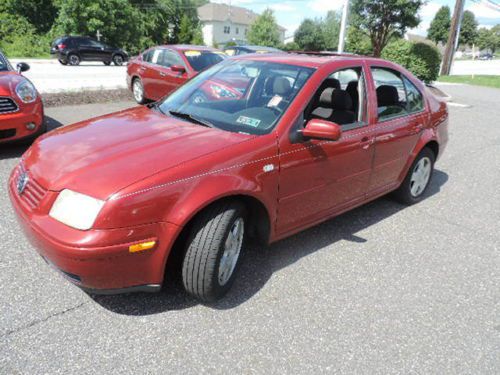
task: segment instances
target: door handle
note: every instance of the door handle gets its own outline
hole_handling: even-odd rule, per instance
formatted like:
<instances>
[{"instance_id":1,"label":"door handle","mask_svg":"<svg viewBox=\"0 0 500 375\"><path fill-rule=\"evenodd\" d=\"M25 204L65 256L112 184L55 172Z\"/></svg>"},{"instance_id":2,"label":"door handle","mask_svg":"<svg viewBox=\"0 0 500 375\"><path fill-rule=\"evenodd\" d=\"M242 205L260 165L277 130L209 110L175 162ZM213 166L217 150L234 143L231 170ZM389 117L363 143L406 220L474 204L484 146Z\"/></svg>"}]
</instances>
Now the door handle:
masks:
<instances>
[{"instance_id":1,"label":"door handle","mask_svg":"<svg viewBox=\"0 0 500 375\"><path fill-rule=\"evenodd\" d=\"M424 127L424 125L422 124L418 124L416 125L412 128L412 132L415 134L419 133Z\"/></svg>"},{"instance_id":2,"label":"door handle","mask_svg":"<svg viewBox=\"0 0 500 375\"><path fill-rule=\"evenodd\" d=\"M363 137L360 142L361 147L366 150L367 149L373 144L374 144L374 138L372 137Z\"/></svg>"}]
</instances>

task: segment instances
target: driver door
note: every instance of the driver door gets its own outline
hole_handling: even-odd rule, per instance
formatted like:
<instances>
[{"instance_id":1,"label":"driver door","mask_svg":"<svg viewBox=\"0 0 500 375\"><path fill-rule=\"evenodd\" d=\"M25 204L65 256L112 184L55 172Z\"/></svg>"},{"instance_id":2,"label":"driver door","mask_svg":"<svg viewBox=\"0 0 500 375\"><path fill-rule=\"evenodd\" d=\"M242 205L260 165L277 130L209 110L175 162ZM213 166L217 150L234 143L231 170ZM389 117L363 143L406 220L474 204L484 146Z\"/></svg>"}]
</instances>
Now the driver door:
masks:
<instances>
[{"instance_id":1,"label":"driver door","mask_svg":"<svg viewBox=\"0 0 500 375\"><path fill-rule=\"evenodd\" d=\"M309 139L303 139L299 136L284 137L280 142L280 163L279 206L277 225L278 236L299 230L343 211L362 201L368 188L372 169L374 130L368 120L366 86L366 71L362 64L339 70L328 76L312 98L303 115L298 121L301 128L313 117L320 118L312 113L321 114L323 120L329 121L335 118L344 118L343 123L335 122L342 126L342 137L336 141ZM327 97L335 90L341 90L340 96L346 96L347 86L354 78L358 81L357 111L353 106L352 100L345 99L342 108L346 108L336 117L330 110L334 110L335 100L331 100L329 109ZM350 112L355 112L353 122ZM358 77L352 77L353 71Z\"/></svg>"}]
</instances>

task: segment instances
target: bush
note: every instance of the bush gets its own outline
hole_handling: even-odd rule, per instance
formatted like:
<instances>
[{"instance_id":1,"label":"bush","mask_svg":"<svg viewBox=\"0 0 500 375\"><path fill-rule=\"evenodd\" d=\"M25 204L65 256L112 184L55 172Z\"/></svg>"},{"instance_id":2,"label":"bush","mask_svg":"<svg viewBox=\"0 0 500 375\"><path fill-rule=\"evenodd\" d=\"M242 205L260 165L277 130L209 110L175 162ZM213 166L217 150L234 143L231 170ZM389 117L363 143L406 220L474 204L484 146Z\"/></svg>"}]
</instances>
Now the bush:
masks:
<instances>
[{"instance_id":1,"label":"bush","mask_svg":"<svg viewBox=\"0 0 500 375\"><path fill-rule=\"evenodd\" d=\"M0 12L0 48L5 53L8 58L17 57L32 57L49 56L50 42L49 37L36 34L35 28L23 17L14 16L5 12Z\"/></svg>"},{"instance_id":2,"label":"bush","mask_svg":"<svg viewBox=\"0 0 500 375\"><path fill-rule=\"evenodd\" d=\"M401 39L399 39L389 44L382 52L382 58L392 61L401 65L410 71L421 80L425 82L431 82L437 79L441 60L441 55L438 49L433 45L421 42L411 42Z\"/></svg>"}]
</instances>

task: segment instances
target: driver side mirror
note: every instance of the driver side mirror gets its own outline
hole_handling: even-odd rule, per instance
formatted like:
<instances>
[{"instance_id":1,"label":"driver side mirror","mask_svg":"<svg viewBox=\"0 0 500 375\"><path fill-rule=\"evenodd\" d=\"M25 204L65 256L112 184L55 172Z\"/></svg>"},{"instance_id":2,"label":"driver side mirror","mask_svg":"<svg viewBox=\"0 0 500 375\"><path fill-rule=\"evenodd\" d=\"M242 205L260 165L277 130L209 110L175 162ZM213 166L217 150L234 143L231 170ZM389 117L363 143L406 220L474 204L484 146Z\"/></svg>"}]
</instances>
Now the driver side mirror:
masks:
<instances>
[{"instance_id":1,"label":"driver side mirror","mask_svg":"<svg viewBox=\"0 0 500 375\"><path fill-rule=\"evenodd\" d=\"M303 136L307 138L316 139L336 141L340 138L342 133L341 126L335 123L319 119L312 119L307 122L305 127L301 132Z\"/></svg>"},{"instance_id":2,"label":"driver side mirror","mask_svg":"<svg viewBox=\"0 0 500 375\"><path fill-rule=\"evenodd\" d=\"M172 65L170 68L171 70L175 72L184 73L186 71L184 67L180 65Z\"/></svg>"},{"instance_id":3,"label":"driver side mirror","mask_svg":"<svg viewBox=\"0 0 500 375\"><path fill-rule=\"evenodd\" d=\"M21 62L16 65L17 72L20 73L27 71L31 68L30 67L27 63Z\"/></svg>"}]
</instances>

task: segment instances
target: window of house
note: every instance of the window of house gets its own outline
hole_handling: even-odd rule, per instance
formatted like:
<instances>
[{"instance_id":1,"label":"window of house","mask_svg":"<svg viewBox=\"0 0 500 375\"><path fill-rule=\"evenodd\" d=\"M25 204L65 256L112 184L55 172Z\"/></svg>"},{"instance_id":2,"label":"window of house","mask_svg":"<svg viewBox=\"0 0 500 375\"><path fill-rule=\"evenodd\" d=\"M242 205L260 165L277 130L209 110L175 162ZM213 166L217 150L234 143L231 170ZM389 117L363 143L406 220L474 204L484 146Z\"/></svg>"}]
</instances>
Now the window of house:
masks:
<instances>
[{"instance_id":1,"label":"window of house","mask_svg":"<svg viewBox=\"0 0 500 375\"><path fill-rule=\"evenodd\" d=\"M236 27L235 32L237 34L239 34L239 29L240 28Z\"/></svg>"},{"instance_id":2,"label":"window of house","mask_svg":"<svg viewBox=\"0 0 500 375\"><path fill-rule=\"evenodd\" d=\"M226 34L230 34L230 26L224 26L224 28L223 32Z\"/></svg>"}]
</instances>

